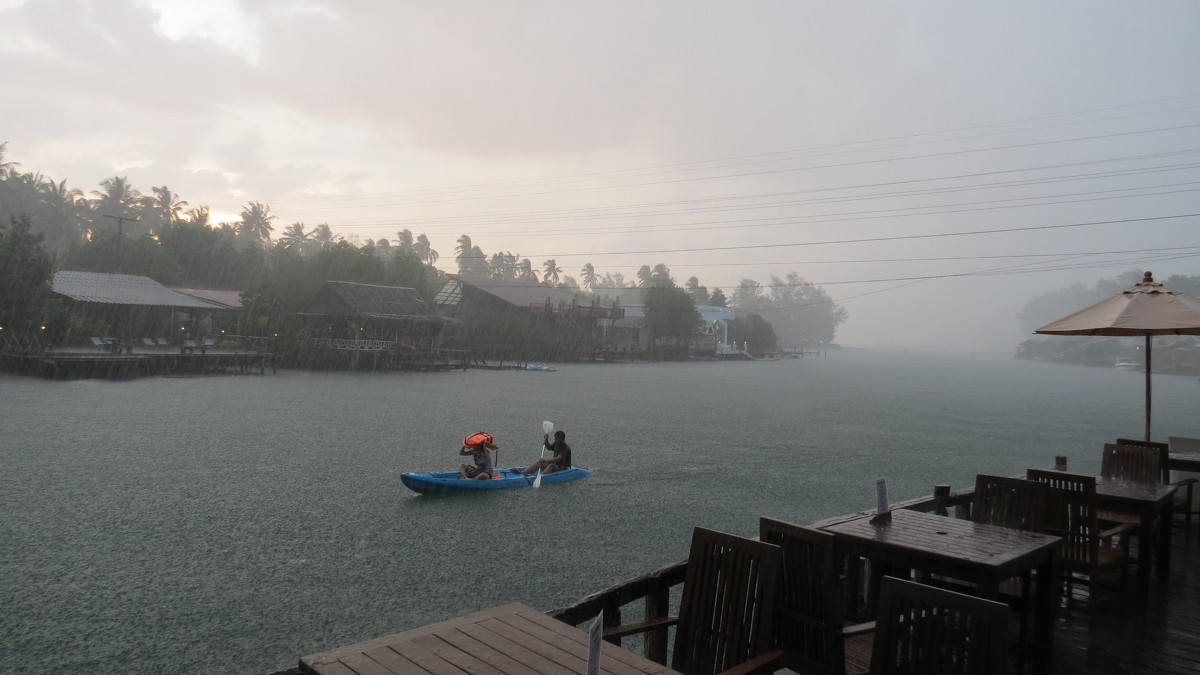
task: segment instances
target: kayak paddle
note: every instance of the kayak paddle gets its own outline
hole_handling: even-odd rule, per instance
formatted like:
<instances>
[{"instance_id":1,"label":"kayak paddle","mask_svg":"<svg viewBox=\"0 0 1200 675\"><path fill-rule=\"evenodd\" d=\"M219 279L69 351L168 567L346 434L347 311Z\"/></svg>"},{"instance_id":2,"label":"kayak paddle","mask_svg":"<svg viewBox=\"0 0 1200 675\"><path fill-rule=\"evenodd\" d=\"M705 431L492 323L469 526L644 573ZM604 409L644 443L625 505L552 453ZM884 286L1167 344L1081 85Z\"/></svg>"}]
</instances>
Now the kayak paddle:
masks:
<instances>
[{"instance_id":1,"label":"kayak paddle","mask_svg":"<svg viewBox=\"0 0 1200 675\"><path fill-rule=\"evenodd\" d=\"M549 421L544 421L543 426L544 436L548 437L553 430L553 423ZM540 465L536 477L533 483L533 488L539 488L541 483L542 473L542 469ZM543 443L540 454L540 458L544 458L545 443Z\"/></svg>"}]
</instances>

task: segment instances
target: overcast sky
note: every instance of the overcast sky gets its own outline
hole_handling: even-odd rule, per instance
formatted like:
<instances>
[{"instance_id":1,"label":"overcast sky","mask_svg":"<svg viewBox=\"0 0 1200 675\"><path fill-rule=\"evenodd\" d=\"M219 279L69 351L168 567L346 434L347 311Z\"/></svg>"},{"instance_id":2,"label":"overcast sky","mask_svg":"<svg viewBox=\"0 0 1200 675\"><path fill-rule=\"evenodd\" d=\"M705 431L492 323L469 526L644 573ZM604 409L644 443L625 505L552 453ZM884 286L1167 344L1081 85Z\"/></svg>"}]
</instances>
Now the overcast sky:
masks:
<instances>
[{"instance_id":1,"label":"overcast sky","mask_svg":"<svg viewBox=\"0 0 1200 675\"><path fill-rule=\"evenodd\" d=\"M218 220L232 220L250 200L267 203L283 226L326 222L344 238L394 239L401 228L427 234L451 271L456 238L465 233L487 254L510 250L540 266L549 257L576 279L583 264L633 278L639 266L665 263L680 284L692 276L729 294L743 277L766 283L793 270L824 289L850 313L838 336L844 346L1007 351L1024 339L1014 316L1033 294L1142 268L1165 276L1200 272L1200 129L1200 2L919 2L487 1L373 2L350 0L0 0L0 142L8 142L7 159L88 192L118 174L143 192L165 183L193 206L208 205Z\"/></svg>"}]
</instances>

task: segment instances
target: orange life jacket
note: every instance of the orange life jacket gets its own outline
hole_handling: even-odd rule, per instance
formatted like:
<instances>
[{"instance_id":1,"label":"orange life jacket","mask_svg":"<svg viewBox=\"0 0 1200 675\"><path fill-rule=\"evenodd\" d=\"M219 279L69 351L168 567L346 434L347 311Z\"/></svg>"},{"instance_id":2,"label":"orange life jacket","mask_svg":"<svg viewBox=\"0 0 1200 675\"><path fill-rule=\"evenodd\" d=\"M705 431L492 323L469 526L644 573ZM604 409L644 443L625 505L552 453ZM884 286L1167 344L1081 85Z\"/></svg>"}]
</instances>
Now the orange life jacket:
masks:
<instances>
[{"instance_id":1,"label":"orange life jacket","mask_svg":"<svg viewBox=\"0 0 1200 675\"><path fill-rule=\"evenodd\" d=\"M463 445L466 447L473 447L480 444L486 444L488 448L495 449L494 438L491 434L482 431L478 431L463 439Z\"/></svg>"}]
</instances>

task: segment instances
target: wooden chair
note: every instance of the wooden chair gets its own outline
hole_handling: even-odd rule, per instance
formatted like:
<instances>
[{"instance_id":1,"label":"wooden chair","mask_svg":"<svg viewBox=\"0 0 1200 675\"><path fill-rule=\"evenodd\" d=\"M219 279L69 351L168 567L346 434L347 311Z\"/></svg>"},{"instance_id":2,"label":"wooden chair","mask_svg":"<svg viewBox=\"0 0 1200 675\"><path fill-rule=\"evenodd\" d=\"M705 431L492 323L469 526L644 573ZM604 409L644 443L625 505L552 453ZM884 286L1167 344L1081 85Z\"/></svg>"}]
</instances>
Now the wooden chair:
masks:
<instances>
[{"instance_id":1,"label":"wooden chair","mask_svg":"<svg viewBox=\"0 0 1200 675\"><path fill-rule=\"evenodd\" d=\"M770 544L698 527L694 528L678 616L607 628L604 637L616 637L644 632L672 624L676 624L671 669L688 675L739 675L744 673L773 672L780 668L783 652L772 645L782 554L780 547Z\"/></svg>"},{"instance_id":2,"label":"wooden chair","mask_svg":"<svg viewBox=\"0 0 1200 675\"><path fill-rule=\"evenodd\" d=\"M976 522L1035 532L1044 532L1048 487L1043 483L1017 478L979 474L976 478L972 509L972 520Z\"/></svg>"},{"instance_id":3,"label":"wooden chair","mask_svg":"<svg viewBox=\"0 0 1200 675\"><path fill-rule=\"evenodd\" d=\"M873 623L844 626L844 582L835 560L833 535L816 529L763 517L760 521L760 540L781 547L783 566L775 625L776 645L784 650L782 665L795 672L840 675L844 673L868 673L870 665Z\"/></svg>"},{"instance_id":4,"label":"wooden chair","mask_svg":"<svg viewBox=\"0 0 1200 675\"><path fill-rule=\"evenodd\" d=\"M1061 560L1063 569L1067 576L1068 598L1075 574L1087 576L1089 584L1089 607L1094 609L1099 578L1103 575L1117 570L1121 571L1121 589L1127 586L1129 555L1129 536L1120 536L1122 545L1118 548L1102 544L1119 535L1126 535L1134 529L1131 525L1124 525L1105 531L1100 531L1096 503L1096 477L1058 471L1027 469L1027 478L1048 484L1045 532L1062 538Z\"/></svg>"},{"instance_id":5,"label":"wooden chair","mask_svg":"<svg viewBox=\"0 0 1200 675\"><path fill-rule=\"evenodd\" d=\"M1105 444L1102 457L1101 475L1107 478L1114 478L1139 482L1158 483L1162 481L1161 453L1158 449L1127 445Z\"/></svg>"},{"instance_id":6,"label":"wooden chair","mask_svg":"<svg viewBox=\"0 0 1200 675\"><path fill-rule=\"evenodd\" d=\"M1193 488L1200 480L1194 477L1190 477L1175 481L1171 480L1169 462L1170 444L1157 442L1122 438L1116 438L1116 444L1121 445L1158 449L1163 484L1177 487L1177 492L1172 504L1173 513L1180 513L1184 515L1184 521L1185 542L1190 542L1192 517L1193 513Z\"/></svg>"},{"instance_id":7,"label":"wooden chair","mask_svg":"<svg viewBox=\"0 0 1200 675\"><path fill-rule=\"evenodd\" d=\"M1008 607L1001 603L892 577L886 575L881 582L871 669L872 675L894 675L918 673L977 675L1006 675L1008 671Z\"/></svg>"}]
</instances>

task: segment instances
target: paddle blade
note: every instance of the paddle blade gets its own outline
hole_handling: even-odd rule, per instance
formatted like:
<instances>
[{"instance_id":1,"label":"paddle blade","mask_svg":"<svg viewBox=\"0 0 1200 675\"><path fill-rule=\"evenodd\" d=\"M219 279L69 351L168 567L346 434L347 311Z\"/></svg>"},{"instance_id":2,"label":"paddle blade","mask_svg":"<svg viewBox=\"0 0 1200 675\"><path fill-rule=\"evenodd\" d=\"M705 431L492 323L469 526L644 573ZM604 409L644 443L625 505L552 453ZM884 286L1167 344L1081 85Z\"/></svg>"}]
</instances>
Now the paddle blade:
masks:
<instances>
[{"instance_id":1,"label":"paddle blade","mask_svg":"<svg viewBox=\"0 0 1200 675\"><path fill-rule=\"evenodd\" d=\"M542 474L542 470L541 472L540 468L532 485L533 488L539 488L541 484Z\"/></svg>"},{"instance_id":2,"label":"paddle blade","mask_svg":"<svg viewBox=\"0 0 1200 675\"><path fill-rule=\"evenodd\" d=\"M548 421L543 421L543 431L545 435L549 435L553 432L554 426L552 422Z\"/></svg>"}]
</instances>

